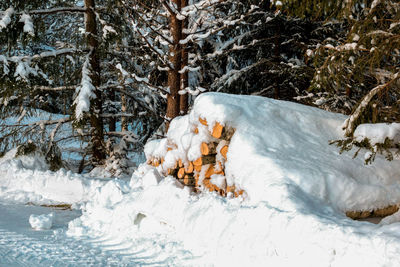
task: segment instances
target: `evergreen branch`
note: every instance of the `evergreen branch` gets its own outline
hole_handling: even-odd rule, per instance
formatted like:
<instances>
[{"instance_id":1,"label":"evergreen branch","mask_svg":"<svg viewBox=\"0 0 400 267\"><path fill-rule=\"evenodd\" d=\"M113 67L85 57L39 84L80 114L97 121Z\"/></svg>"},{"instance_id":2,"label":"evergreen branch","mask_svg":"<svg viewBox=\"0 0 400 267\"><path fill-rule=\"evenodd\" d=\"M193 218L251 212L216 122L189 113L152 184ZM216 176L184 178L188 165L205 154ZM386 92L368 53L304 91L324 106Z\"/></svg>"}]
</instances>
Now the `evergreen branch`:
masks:
<instances>
[{"instance_id":1,"label":"evergreen branch","mask_svg":"<svg viewBox=\"0 0 400 267\"><path fill-rule=\"evenodd\" d=\"M350 117L346 119L342 128L345 132L345 136L350 137L351 137L356 127L356 122L360 117L374 96L381 92L389 86L396 81L397 81L400 76L400 72L399 72L394 75L394 78L390 81L384 84L379 85L374 88L365 96L364 97L361 102L358 106L357 108Z\"/></svg>"}]
</instances>

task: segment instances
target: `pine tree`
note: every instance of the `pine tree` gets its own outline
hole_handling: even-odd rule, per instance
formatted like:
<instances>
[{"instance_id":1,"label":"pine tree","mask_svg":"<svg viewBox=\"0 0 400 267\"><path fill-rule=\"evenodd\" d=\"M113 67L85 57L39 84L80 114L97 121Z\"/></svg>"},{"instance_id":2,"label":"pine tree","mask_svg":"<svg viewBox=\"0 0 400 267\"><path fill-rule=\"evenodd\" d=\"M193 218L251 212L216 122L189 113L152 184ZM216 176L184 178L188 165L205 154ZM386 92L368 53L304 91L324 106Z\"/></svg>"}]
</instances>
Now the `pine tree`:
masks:
<instances>
[{"instance_id":1,"label":"pine tree","mask_svg":"<svg viewBox=\"0 0 400 267\"><path fill-rule=\"evenodd\" d=\"M0 44L0 74L1 106L3 119L13 115L19 117L18 123L10 125L5 119L0 127L1 148L4 151L29 139L37 141L45 147L52 147L67 140L82 139L85 146L82 154L91 156L90 164L97 165L103 163L107 153L105 139L116 142L125 138L125 147L139 149L154 130L154 124L159 124L160 117L157 97L138 87L134 78L139 76L130 76L126 70L140 69L141 61L131 61L138 52L133 34L123 7L119 1L102 1L95 7L93 1L85 1L85 6L76 6L74 1L65 1L50 6L39 1L28 4L24 1L13 1L9 3L2 3L0 8L7 11L0 12L0 37L5 41ZM21 123L24 117L37 108L67 115L61 119L47 119L32 123ZM67 136L63 125L71 125L72 122L76 131ZM124 121L123 132L117 129L117 121ZM51 106L46 106L43 102L52 102ZM135 139L129 130L137 134ZM120 31L114 29L117 24Z\"/></svg>"},{"instance_id":2,"label":"pine tree","mask_svg":"<svg viewBox=\"0 0 400 267\"><path fill-rule=\"evenodd\" d=\"M345 133L345 139L337 141L343 150L349 150L355 145L368 148L372 151L366 157L366 162L370 162L378 152L385 153L388 159L394 158L390 149L399 147L398 141L383 128L397 132L396 124L384 126L378 123L387 123L398 122L400 118L398 103L399 99L400 45L400 2L391 0L359 0L357 1L338 1L334 3L323 1L307 1L297 8L298 1L284 1L284 7L287 12L301 16L312 16L318 19L324 19L328 21L339 20L348 25L347 35L342 39L327 39L316 47L313 51L309 50L307 53L309 57L314 59L316 70L312 83L311 90L324 93L324 97L318 101L327 103L327 97L340 100L352 113L343 126ZM381 140L372 142L369 135L359 129L366 127L380 129ZM365 123L374 123L370 127ZM327 107L332 109L332 105Z\"/></svg>"}]
</instances>

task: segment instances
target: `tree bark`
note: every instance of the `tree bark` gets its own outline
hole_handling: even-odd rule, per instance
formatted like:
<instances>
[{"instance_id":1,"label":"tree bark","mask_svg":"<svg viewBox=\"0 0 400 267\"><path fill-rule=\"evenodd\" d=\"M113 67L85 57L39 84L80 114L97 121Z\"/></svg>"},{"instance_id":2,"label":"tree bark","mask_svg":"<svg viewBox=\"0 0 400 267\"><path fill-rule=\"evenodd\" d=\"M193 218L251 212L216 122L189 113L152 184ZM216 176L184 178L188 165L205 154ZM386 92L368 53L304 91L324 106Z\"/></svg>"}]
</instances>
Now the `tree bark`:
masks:
<instances>
[{"instance_id":1,"label":"tree bark","mask_svg":"<svg viewBox=\"0 0 400 267\"><path fill-rule=\"evenodd\" d=\"M188 93L183 94L185 95L180 95L180 115L183 115L187 114L188 110ZM182 69L186 66L188 66L188 45L186 44L182 46L182 60L181 69ZM185 72L181 74L181 89L186 89L189 85L189 73L190 72L186 71ZM187 6L187 4L188 0L181 0L181 8L183 8ZM184 28L188 28L188 22L187 17L182 23ZM185 39L187 36L187 34L183 33L183 28L182 30L182 39Z\"/></svg>"},{"instance_id":2,"label":"tree bark","mask_svg":"<svg viewBox=\"0 0 400 267\"><path fill-rule=\"evenodd\" d=\"M167 107L166 116L168 120L171 120L179 115L180 107L180 98L178 93L180 89L181 81L180 74L179 72L181 68L182 64L182 47L180 41L182 38L182 21L178 20L176 13L170 13L170 29L173 40L172 44L169 48L169 53L170 61L172 69L169 70L168 74L168 78L169 94L167 98ZM181 0L174 0L172 1L176 6L178 13L181 9ZM167 130L169 126L169 122L168 121L166 126Z\"/></svg>"},{"instance_id":3,"label":"tree bark","mask_svg":"<svg viewBox=\"0 0 400 267\"><path fill-rule=\"evenodd\" d=\"M121 94L121 109L122 113L126 113L127 111L127 103L125 94ZM121 130L123 131L127 131L127 118L126 116L122 116L121 119Z\"/></svg>"},{"instance_id":4,"label":"tree bark","mask_svg":"<svg viewBox=\"0 0 400 267\"><path fill-rule=\"evenodd\" d=\"M90 122L92 130L91 135L92 149L93 159L95 164L102 164L103 160L106 158L104 144L104 127L103 121L100 115L102 112L102 105L103 103L101 91L99 90L100 82L100 65L97 51L98 47L96 18L94 10L95 8L95 4L94 0L85 0L85 8L87 8L85 15L85 28L87 36L87 43L90 49L90 58L89 58L91 69L91 73L90 77L92 81L93 86L96 88L94 92L96 98L92 100L91 106L90 117Z\"/></svg>"}]
</instances>

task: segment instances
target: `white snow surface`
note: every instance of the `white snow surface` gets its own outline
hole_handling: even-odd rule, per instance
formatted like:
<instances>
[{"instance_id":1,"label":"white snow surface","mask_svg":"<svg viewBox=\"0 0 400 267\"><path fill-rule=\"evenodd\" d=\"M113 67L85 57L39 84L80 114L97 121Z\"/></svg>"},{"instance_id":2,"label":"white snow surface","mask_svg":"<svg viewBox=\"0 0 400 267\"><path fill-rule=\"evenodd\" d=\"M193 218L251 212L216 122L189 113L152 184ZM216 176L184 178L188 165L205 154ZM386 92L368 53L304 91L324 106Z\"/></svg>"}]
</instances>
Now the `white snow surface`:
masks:
<instances>
[{"instance_id":1,"label":"white snow surface","mask_svg":"<svg viewBox=\"0 0 400 267\"><path fill-rule=\"evenodd\" d=\"M374 124L360 124L356 129L354 133L355 139L360 142L364 140L365 138L369 139L370 145L374 145L378 143L384 143L385 139L387 138L392 141L396 143L400 142L400 123L376 123Z\"/></svg>"},{"instance_id":2,"label":"white snow surface","mask_svg":"<svg viewBox=\"0 0 400 267\"><path fill-rule=\"evenodd\" d=\"M29 222L32 228L36 230L47 230L51 229L53 222L54 213L50 213L48 214L36 215L34 214L30 215L29 220Z\"/></svg>"},{"instance_id":3,"label":"white snow surface","mask_svg":"<svg viewBox=\"0 0 400 267\"><path fill-rule=\"evenodd\" d=\"M56 172L47 171L49 170L44 158L38 155L34 156L22 156L15 158L16 150L14 149L6 154L3 158L0 158L0 200L15 203L52 204L71 204L77 207L82 203L86 202L95 195L97 189L104 185L105 181L98 179L90 179L63 169Z\"/></svg>"},{"instance_id":4,"label":"white snow surface","mask_svg":"<svg viewBox=\"0 0 400 267\"><path fill-rule=\"evenodd\" d=\"M25 194L26 198L42 201L81 203L82 216L70 222L67 234L73 237L90 237L127 246L147 247L150 255L157 253L163 260L162 265L220 266L263 266L267 263L272 266L400 266L400 217L398 213L386 218L379 225L348 219L343 212L350 210L370 210L400 203L400 184L398 173L400 163L397 159L389 162L378 156L372 165L365 165L362 158L352 159L353 153L339 155L337 147L328 145L329 140L342 138L341 125L347 117L293 103L252 96L238 96L206 92L198 97L190 114L176 119L171 123L168 137L184 147L179 153L189 152L192 144L198 144L190 127L198 122L199 117L207 119L209 130L217 122L237 129L230 143L225 170L228 180L247 192L240 198L224 198L214 193L204 192L197 195L171 177L161 177L159 170L143 163L133 175L129 183L122 180L103 181L61 171L56 173L24 167L19 159L6 158L0 160L0 199L21 200L20 195ZM166 140L150 142L146 147L146 155L164 156ZM199 136L206 129L199 128ZM221 177L213 177L217 182ZM48 188L47 183L55 185Z\"/></svg>"}]
</instances>

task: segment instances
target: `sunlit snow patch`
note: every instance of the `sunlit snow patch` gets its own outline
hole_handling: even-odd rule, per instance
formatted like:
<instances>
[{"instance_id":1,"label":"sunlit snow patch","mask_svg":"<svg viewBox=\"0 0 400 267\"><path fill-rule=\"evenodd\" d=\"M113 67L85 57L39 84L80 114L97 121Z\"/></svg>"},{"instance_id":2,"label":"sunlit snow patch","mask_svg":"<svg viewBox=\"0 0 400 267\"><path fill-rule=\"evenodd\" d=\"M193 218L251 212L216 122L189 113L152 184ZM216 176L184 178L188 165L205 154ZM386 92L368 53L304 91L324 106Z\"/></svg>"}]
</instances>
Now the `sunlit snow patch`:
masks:
<instances>
[{"instance_id":1,"label":"sunlit snow patch","mask_svg":"<svg viewBox=\"0 0 400 267\"><path fill-rule=\"evenodd\" d=\"M32 228L36 230L46 230L51 229L53 221L54 213L52 213L48 214L36 215L32 214L29 219L29 222Z\"/></svg>"}]
</instances>

